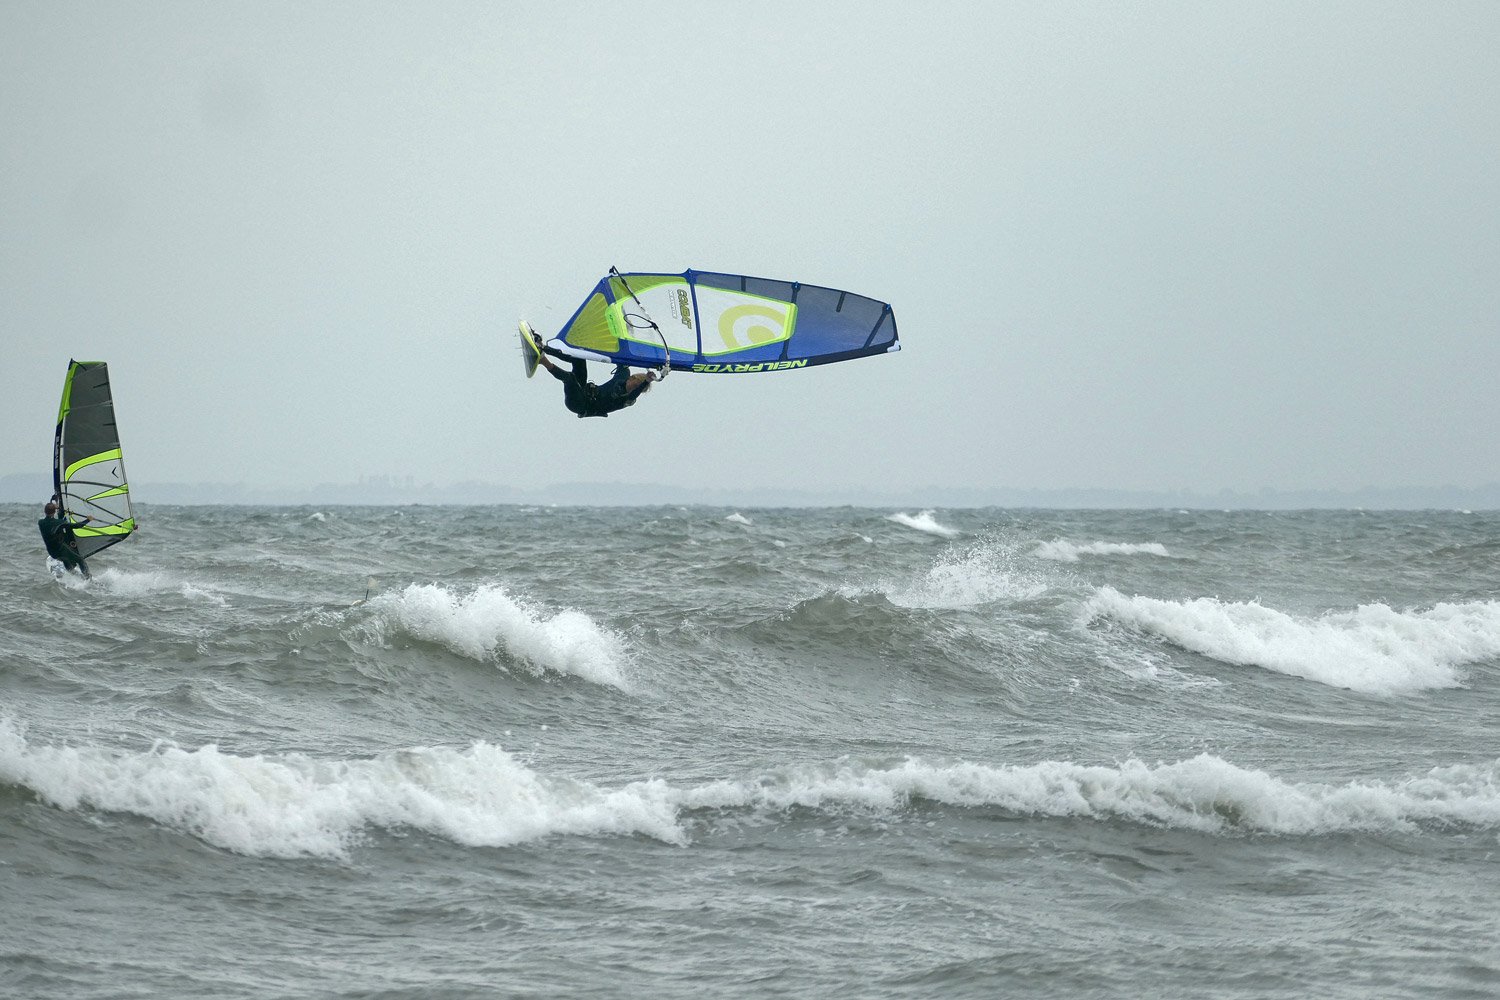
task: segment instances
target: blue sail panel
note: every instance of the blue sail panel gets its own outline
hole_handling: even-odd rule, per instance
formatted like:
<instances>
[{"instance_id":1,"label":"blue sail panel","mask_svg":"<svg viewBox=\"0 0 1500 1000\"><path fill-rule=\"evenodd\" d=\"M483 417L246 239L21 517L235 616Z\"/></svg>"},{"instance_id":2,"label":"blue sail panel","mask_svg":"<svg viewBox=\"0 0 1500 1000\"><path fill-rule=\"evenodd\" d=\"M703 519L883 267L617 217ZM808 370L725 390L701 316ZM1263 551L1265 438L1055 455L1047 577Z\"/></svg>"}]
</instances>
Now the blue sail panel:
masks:
<instances>
[{"instance_id":1,"label":"blue sail panel","mask_svg":"<svg viewBox=\"0 0 1500 1000\"><path fill-rule=\"evenodd\" d=\"M672 370L716 374L788 370L900 350L894 313L888 303L850 292L814 285L713 272L690 270L680 274L646 272L610 275L602 278L549 345L570 356L644 368L660 367L670 358Z\"/></svg>"}]
</instances>

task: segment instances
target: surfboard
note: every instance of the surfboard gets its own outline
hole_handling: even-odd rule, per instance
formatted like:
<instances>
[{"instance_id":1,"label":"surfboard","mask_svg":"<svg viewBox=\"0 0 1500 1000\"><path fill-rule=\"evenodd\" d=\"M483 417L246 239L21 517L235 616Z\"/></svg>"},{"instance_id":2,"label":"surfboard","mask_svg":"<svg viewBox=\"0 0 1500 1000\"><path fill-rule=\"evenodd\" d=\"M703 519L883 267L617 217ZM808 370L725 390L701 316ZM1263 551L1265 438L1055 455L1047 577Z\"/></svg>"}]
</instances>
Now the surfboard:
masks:
<instances>
[{"instance_id":1,"label":"surfboard","mask_svg":"<svg viewBox=\"0 0 1500 1000\"><path fill-rule=\"evenodd\" d=\"M518 330L525 373L528 379L533 376L540 362L540 355L536 335L528 323L524 320L519 323Z\"/></svg>"}]
</instances>

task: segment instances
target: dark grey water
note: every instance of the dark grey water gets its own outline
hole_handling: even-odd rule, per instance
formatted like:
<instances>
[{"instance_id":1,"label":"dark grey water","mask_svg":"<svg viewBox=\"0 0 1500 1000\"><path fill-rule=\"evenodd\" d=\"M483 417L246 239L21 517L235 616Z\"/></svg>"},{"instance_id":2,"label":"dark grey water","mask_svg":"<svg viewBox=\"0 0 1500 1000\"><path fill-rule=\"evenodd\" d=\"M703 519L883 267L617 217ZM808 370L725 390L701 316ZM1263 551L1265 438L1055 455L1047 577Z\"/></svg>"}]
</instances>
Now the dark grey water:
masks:
<instances>
[{"instance_id":1,"label":"dark grey water","mask_svg":"<svg viewBox=\"0 0 1500 1000\"><path fill-rule=\"evenodd\" d=\"M49 575L28 507L0 508L0 995L20 997L995 997L1487 997L1500 994L1500 696L1500 515L1489 513L431 508L144 508L139 536L95 558L92 583Z\"/></svg>"}]
</instances>

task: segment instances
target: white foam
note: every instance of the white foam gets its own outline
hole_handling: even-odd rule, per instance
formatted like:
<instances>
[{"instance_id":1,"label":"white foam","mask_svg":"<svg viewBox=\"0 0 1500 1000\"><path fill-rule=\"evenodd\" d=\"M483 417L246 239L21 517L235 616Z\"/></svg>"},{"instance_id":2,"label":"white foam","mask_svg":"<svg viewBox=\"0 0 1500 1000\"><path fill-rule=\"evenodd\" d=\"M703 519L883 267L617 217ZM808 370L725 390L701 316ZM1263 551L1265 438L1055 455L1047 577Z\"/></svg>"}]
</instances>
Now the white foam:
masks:
<instances>
[{"instance_id":1,"label":"white foam","mask_svg":"<svg viewBox=\"0 0 1500 1000\"><path fill-rule=\"evenodd\" d=\"M204 584L193 582L173 573L162 571L131 571L110 567L94 571L91 580L85 581L74 573L63 577L64 584L71 587L87 587L100 594L128 598L137 598L162 594L178 594L188 599L224 606L228 603L225 596Z\"/></svg>"},{"instance_id":2,"label":"white foam","mask_svg":"<svg viewBox=\"0 0 1500 1000\"><path fill-rule=\"evenodd\" d=\"M500 748L480 741L467 749L418 748L367 759L322 760L302 754L238 756L211 745L189 751L167 743L142 753L29 745L15 726L0 721L0 780L25 786L56 807L73 810L87 808L138 815L242 854L275 857L318 856L342 858L370 827L420 829L468 846L506 846L552 835L642 834L677 844L683 836L661 783L643 782L615 792L568 779L545 779Z\"/></svg>"},{"instance_id":3,"label":"white foam","mask_svg":"<svg viewBox=\"0 0 1500 1000\"><path fill-rule=\"evenodd\" d=\"M1227 663L1256 666L1342 688L1378 694L1460 686L1459 666L1500 655L1500 602L1442 603L1427 611L1397 611L1381 604L1361 606L1351 612L1332 612L1315 618L1297 617L1251 602L1230 602L1206 598L1178 602L1138 596L1127 597L1109 587L1099 589L1084 608L1086 619L1108 618L1160 636L1180 646Z\"/></svg>"},{"instance_id":4,"label":"white foam","mask_svg":"<svg viewBox=\"0 0 1500 1000\"><path fill-rule=\"evenodd\" d=\"M896 513L888 516L887 520L891 521L916 530L940 537L949 538L957 537L961 532L941 524L935 519L933 510L929 509L922 511L915 515L903 513Z\"/></svg>"},{"instance_id":5,"label":"white foam","mask_svg":"<svg viewBox=\"0 0 1500 1000\"><path fill-rule=\"evenodd\" d=\"M973 764L932 765L914 759L883 770L845 762L835 767L790 769L752 782L721 782L685 792L677 798L683 806L710 808L757 806L774 809L851 806L888 812L918 798L960 807L995 806L1022 814L1051 817L1118 818L1159 826L1211 833L1260 832L1289 835L1317 835L1359 830L1412 832L1424 823L1489 828L1500 826L1500 759L1488 765L1435 768L1422 776L1394 781L1355 781L1340 785L1288 782L1259 771L1243 769L1208 753L1177 763L1150 765L1134 759L1110 767L1051 761L1014 767Z\"/></svg>"},{"instance_id":6,"label":"white foam","mask_svg":"<svg viewBox=\"0 0 1500 1000\"><path fill-rule=\"evenodd\" d=\"M1014 546L991 540L977 543L961 551L946 551L919 579L906 583L888 584L882 588L892 603L903 607L960 609L999 601L1028 599L1046 592L1049 583L1032 569L1018 567Z\"/></svg>"},{"instance_id":7,"label":"white foam","mask_svg":"<svg viewBox=\"0 0 1500 1000\"><path fill-rule=\"evenodd\" d=\"M73 590L79 590L88 589L90 581L77 572L69 571L61 561L47 557L45 563L47 571L54 579L58 583L66 589Z\"/></svg>"},{"instance_id":8,"label":"white foam","mask_svg":"<svg viewBox=\"0 0 1500 1000\"><path fill-rule=\"evenodd\" d=\"M734 512L724 519L728 522L748 526L753 523L751 519L738 512Z\"/></svg>"},{"instance_id":9,"label":"white foam","mask_svg":"<svg viewBox=\"0 0 1500 1000\"><path fill-rule=\"evenodd\" d=\"M1241 831L1301 835L1356 831L1413 831L1420 822L1493 828L1500 824L1500 759L1490 765L1433 769L1422 777L1396 781L1354 781L1345 785L1290 783L1259 771L1248 771L1207 753L1182 762L1151 765L1133 759L1112 767L1052 761L1019 766L930 765L912 759L886 770L854 765L784 772L774 780L706 787L681 798L685 805L766 805L773 808L810 807L844 803L886 811L918 798L961 807L997 807L1033 816L1121 819L1213 834Z\"/></svg>"},{"instance_id":10,"label":"white foam","mask_svg":"<svg viewBox=\"0 0 1500 1000\"><path fill-rule=\"evenodd\" d=\"M1446 767L1394 781L1352 781L1341 785L1290 782L1204 754L1178 763L1149 765L1134 759L1110 767L1051 761L1027 765L931 764L913 759L886 768L851 762L783 768L746 778L675 787L657 778L610 789L572 778L542 776L499 747L482 741L462 750L427 746L358 760L319 759L303 754L238 756L209 745L192 751L164 743L144 752L32 745L14 723L0 719L0 782L26 787L55 807L135 814L241 854L274 857L346 857L370 829L417 829L467 846L504 847L557 835L641 835L678 845L690 843L688 815L693 810L774 812L805 808L838 817L857 812L896 813L922 800L958 807L998 807L1021 815L1128 821L1213 834L1254 833L1321 835L1359 830L1417 832L1427 825L1492 829L1500 825L1500 763Z\"/></svg>"},{"instance_id":11,"label":"white foam","mask_svg":"<svg viewBox=\"0 0 1500 1000\"><path fill-rule=\"evenodd\" d=\"M401 591L381 594L367 605L376 612L375 625L379 629L399 631L423 640L438 643L458 654L481 662L494 663L502 652L520 660L537 673L550 671L620 688L626 688L625 641L580 611L564 610L550 614L508 594L502 586L484 585L463 596L437 584L411 584Z\"/></svg>"},{"instance_id":12,"label":"white foam","mask_svg":"<svg viewBox=\"0 0 1500 1000\"><path fill-rule=\"evenodd\" d=\"M1082 555L1131 555L1142 554L1169 558L1168 550L1161 543L1122 543L1098 541L1085 544L1075 544L1062 538L1049 542L1039 543L1034 555L1039 558L1065 562L1078 562Z\"/></svg>"}]
</instances>

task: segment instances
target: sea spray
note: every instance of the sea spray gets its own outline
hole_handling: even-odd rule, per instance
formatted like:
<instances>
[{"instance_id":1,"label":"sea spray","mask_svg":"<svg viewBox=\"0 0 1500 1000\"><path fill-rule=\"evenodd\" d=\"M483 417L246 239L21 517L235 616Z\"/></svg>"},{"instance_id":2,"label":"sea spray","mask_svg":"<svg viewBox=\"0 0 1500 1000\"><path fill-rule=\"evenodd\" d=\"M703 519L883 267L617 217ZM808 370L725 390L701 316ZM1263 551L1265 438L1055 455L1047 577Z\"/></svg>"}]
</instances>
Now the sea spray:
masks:
<instances>
[{"instance_id":1,"label":"sea spray","mask_svg":"<svg viewBox=\"0 0 1500 1000\"><path fill-rule=\"evenodd\" d=\"M998 601L1010 601L1034 598L1046 592L1051 582L1045 573L1022 563L1015 542L991 535L961 549L949 549L940 554L926 571L909 580L885 582L881 587L894 605L915 608L941 608L960 609Z\"/></svg>"}]
</instances>

